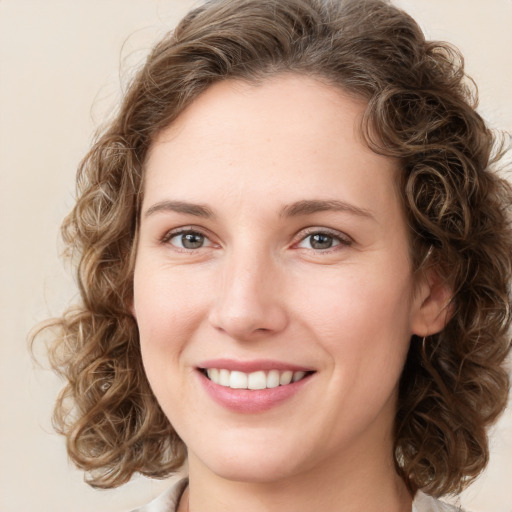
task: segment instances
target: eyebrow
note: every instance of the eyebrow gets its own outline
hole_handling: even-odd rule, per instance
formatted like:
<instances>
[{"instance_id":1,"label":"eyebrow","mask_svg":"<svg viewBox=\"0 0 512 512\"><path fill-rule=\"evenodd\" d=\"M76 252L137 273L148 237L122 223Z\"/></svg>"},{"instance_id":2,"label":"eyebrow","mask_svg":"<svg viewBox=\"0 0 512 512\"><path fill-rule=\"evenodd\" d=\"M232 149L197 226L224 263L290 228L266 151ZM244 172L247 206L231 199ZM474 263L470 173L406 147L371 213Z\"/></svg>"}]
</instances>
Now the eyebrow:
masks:
<instances>
[{"instance_id":1,"label":"eyebrow","mask_svg":"<svg viewBox=\"0 0 512 512\"><path fill-rule=\"evenodd\" d=\"M211 209L206 206L182 201L168 200L156 203L146 210L144 216L147 217L158 212L175 212L205 218L213 218L214 215Z\"/></svg>"},{"instance_id":2,"label":"eyebrow","mask_svg":"<svg viewBox=\"0 0 512 512\"><path fill-rule=\"evenodd\" d=\"M300 200L282 208L280 215L282 217L292 217L306 215L310 215L318 212L327 211L338 211L345 212L374 220L377 220L370 210L364 209L343 201L335 200Z\"/></svg>"},{"instance_id":3,"label":"eyebrow","mask_svg":"<svg viewBox=\"0 0 512 512\"><path fill-rule=\"evenodd\" d=\"M375 218L371 211L339 200L301 200L282 207L280 213L280 217L293 217L309 215L319 212L326 211L340 211L375 220ZM167 200L156 203L146 210L144 216L147 217L158 212L173 212L185 214L203 218L214 218L215 216L212 210L208 206L183 201Z\"/></svg>"}]
</instances>

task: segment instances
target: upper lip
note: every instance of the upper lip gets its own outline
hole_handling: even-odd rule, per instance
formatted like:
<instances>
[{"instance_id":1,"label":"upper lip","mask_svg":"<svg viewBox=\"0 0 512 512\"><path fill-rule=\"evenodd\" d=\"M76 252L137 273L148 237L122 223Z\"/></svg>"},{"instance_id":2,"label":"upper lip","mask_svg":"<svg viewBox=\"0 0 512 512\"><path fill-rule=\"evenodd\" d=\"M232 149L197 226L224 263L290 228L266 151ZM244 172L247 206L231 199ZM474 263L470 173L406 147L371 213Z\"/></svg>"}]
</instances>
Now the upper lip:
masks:
<instances>
[{"instance_id":1,"label":"upper lip","mask_svg":"<svg viewBox=\"0 0 512 512\"><path fill-rule=\"evenodd\" d=\"M226 369L232 371L238 371L246 373L249 373L261 370L264 371L276 370L285 371L299 371L310 372L315 370L313 368L281 361L262 359L245 361L223 358L204 361L198 364L198 368L203 369L210 369L214 368L219 369Z\"/></svg>"}]
</instances>

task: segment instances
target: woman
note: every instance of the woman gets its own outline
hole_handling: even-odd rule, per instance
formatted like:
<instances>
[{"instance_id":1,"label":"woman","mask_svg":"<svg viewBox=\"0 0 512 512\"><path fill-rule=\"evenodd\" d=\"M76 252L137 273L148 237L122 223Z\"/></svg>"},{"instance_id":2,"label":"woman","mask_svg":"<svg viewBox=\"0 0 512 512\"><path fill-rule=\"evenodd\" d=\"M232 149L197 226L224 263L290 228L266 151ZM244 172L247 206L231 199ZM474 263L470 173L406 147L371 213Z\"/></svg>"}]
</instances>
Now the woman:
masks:
<instances>
[{"instance_id":1,"label":"woman","mask_svg":"<svg viewBox=\"0 0 512 512\"><path fill-rule=\"evenodd\" d=\"M416 23L401 11L381 1L262 0L214 1L190 13L174 32L156 46L128 90L120 110L81 164L77 205L64 223L64 238L79 257L78 272L82 303L53 323L62 329L53 351L54 367L69 379L55 413L74 462L90 473L90 484L107 488L125 483L135 471L158 478L180 469L187 458L189 478L145 510L180 511L364 510L386 512L450 510L432 497L460 491L482 471L488 459L486 429L505 407L509 385L503 362L510 348L510 187L491 171L501 151L478 114L457 52L446 45L426 41Z\"/></svg>"}]
</instances>

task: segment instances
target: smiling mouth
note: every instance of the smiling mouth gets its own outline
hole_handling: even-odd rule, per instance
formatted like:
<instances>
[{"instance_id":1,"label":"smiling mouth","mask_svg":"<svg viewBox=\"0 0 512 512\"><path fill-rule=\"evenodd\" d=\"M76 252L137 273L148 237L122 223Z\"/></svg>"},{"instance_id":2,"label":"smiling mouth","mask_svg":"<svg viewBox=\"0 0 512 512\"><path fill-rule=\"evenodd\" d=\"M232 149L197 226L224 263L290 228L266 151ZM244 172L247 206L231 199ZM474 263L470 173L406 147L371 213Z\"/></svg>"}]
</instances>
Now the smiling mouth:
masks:
<instances>
[{"instance_id":1,"label":"smiling mouth","mask_svg":"<svg viewBox=\"0 0 512 512\"><path fill-rule=\"evenodd\" d=\"M260 390L280 387L289 385L304 379L313 373L313 371L295 371L287 370L283 371L277 370L263 371L263 370L247 373L239 371L216 368L200 368L200 371L210 380L214 383L221 386L233 389Z\"/></svg>"}]
</instances>

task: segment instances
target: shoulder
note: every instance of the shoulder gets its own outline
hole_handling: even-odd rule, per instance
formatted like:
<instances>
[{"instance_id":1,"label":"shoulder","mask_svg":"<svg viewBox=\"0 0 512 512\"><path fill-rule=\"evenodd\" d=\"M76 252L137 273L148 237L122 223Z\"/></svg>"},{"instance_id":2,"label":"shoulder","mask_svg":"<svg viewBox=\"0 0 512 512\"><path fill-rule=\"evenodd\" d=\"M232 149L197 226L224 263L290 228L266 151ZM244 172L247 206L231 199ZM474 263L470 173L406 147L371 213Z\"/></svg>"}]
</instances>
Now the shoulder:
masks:
<instances>
[{"instance_id":1,"label":"shoulder","mask_svg":"<svg viewBox=\"0 0 512 512\"><path fill-rule=\"evenodd\" d=\"M130 512L175 512L179 503L180 498L188 484L188 479L182 479L173 485L162 494L146 505L133 510Z\"/></svg>"},{"instance_id":2,"label":"shoulder","mask_svg":"<svg viewBox=\"0 0 512 512\"><path fill-rule=\"evenodd\" d=\"M464 512L464 510L456 506L450 505L425 494L421 492L418 492L415 497L413 504L412 512Z\"/></svg>"}]
</instances>

